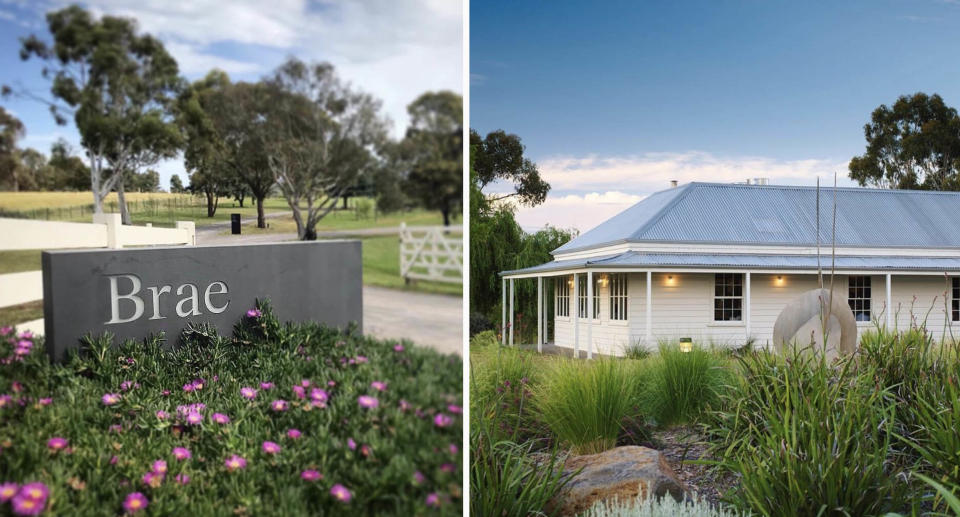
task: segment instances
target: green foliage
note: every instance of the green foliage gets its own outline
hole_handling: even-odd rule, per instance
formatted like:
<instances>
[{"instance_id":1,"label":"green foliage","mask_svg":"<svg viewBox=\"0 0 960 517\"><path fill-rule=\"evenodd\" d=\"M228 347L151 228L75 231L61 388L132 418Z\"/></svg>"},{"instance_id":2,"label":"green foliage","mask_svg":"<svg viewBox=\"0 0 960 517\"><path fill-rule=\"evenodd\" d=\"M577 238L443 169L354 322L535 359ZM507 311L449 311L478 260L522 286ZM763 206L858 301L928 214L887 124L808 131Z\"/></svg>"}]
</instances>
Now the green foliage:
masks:
<instances>
[{"instance_id":1,"label":"green foliage","mask_svg":"<svg viewBox=\"0 0 960 517\"><path fill-rule=\"evenodd\" d=\"M357 198L354 203L354 207L357 218L364 220L370 219L373 217L376 205L373 199L365 198Z\"/></svg>"},{"instance_id":2,"label":"green foliage","mask_svg":"<svg viewBox=\"0 0 960 517\"><path fill-rule=\"evenodd\" d=\"M0 394L11 396L0 410L0 481L43 482L50 488L47 515L90 515L121 514L123 500L130 492L143 492L149 500L148 515L392 515L461 514L461 421L458 415L462 387L460 358L416 347L397 352L392 344L311 324L281 324L261 305L262 315L243 318L234 337L221 336L202 326L189 327L176 348L165 345L161 337L115 345L103 337L86 340L84 349L62 364L50 364L38 339L24 360L0 365ZM146 486L142 478L156 460L166 460L169 471L157 487ZM177 406L204 403L202 424L187 425ZM336 501L329 491L337 482L347 487L354 497L348 504ZM224 460L235 454L247 459L246 468L230 472ZM365 410L357 403L361 394L378 398L379 407ZM53 436L68 439L68 449L53 451L46 443ZM190 449L193 458L179 462L170 453L175 446ZM329 398L324 404L311 404L312 388L326 390ZM0 341L0 355L7 358L12 350L9 334ZM324 478L310 482L300 477L307 468L319 471ZM281 452L269 455L262 449L264 440L280 444ZM109 407L100 400L105 393L119 393L120 401ZM270 402L280 399L290 402L287 411L272 411ZM240 391L245 385L259 390L253 400L244 399ZM230 424L219 424L210 420L214 411L229 416ZM427 495L438 493L440 508L429 508ZM290 389L308 382L303 400ZM181 473L191 477L184 486L174 479ZM434 418L441 413L452 420L437 425ZM299 439L287 436L289 428L303 432ZM372 382L386 382L385 391L377 391ZM275 388L261 389L261 382L275 383ZM158 418L156 411L169 412L169 418Z\"/></svg>"},{"instance_id":3,"label":"green foliage","mask_svg":"<svg viewBox=\"0 0 960 517\"><path fill-rule=\"evenodd\" d=\"M514 197L523 205L535 206L544 202L551 186L541 178L536 164L523 156L525 149L519 136L500 130L493 131L482 138L472 129L470 133L471 160L472 166L475 171L478 190L497 180L503 180L514 184L514 192L493 198L491 202Z\"/></svg>"},{"instance_id":4,"label":"green foliage","mask_svg":"<svg viewBox=\"0 0 960 517\"><path fill-rule=\"evenodd\" d=\"M902 411L911 414L910 427L904 439L921 459L919 470L927 472L945 485L937 490L949 490L954 497L960 496L960 363L955 363L952 370L939 377L928 377L925 382L919 389L913 406L902 406ZM950 500L946 495L943 499Z\"/></svg>"},{"instance_id":5,"label":"green foliage","mask_svg":"<svg viewBox=\"0 0 960 517\"><path fill-rule=\"evenodd\" d=\"M401 145L405 159L410 165L403 187L406 194L426 208L441 211L445 225L449 225L452 217L462 210L463 184L463 155L462 122L463 101L461 96L451 91L425 92L407 107L412 122Z\"/></svg>"},{"instance_id":6,"label":"green foliage","mask_svg":"<svg viewBox=\"0 0 960 517\"><path fill-rule=\"evenodd\" d=\"M657 356L653 358L649 374L650 381L644 395L644 400L651 417L657 424L668 425L697 421L706 410L717 405L720 394L731 377L726 365L726 361L716 352L695 344L690 352L683 352L676 344L660 343Z\"/></svg>"},{"instance_id":7,"label":"green foliage","mask_svg":"<svg viewBox=\"0 0 960 517\"><path fill-rule=\"evenodd\" d=\"M729 499L740 508L771 516L827 515L876 515L906 507L907 485L896 475L904 469L891 461L894 442L895 405L891 403L889 389L862 382L849 358L830 364L822 354L795 347L780 358L767 351L752 352L738 360L744 377L738 388L724 395L724 409L717 413L707 429L713 443L711 452L722 468L738 475L739 485Z\"/></svg>"},{"instance_id":8,"label":"green foliage","mask_svg":"<svg viewBox=\"0 0 960 517\"><path fill-rule=\"evenodd\" d=\"M482 346L499 346L499 341L495 332L491 330L487 330L478 333L470 338L470 348Z\"/></svg>"},{"instance_id":9,"label":"green foliage","mask_svg":"<svg viewBox=\"0 0 960 517\"><path fill-rule=\"evenodd\" d=\"M16 191L20 189L21 180L18 174L19 165L17 154L17 142L25 136L25 129L22 122L0 106L0 187Z\"/></svg>"},{"instance_id":10,"label":"green foliage","mask_svg":"<svg viewBox=\"0 0 960 517\"><path fill-rule=\"evenodd\" d=\"M640 360L647 359L651 354L651 353L642 342L636 342L626 345L624 348L624 357L628 359Z\"/></svg>"},{"instance_id":11,"label":"green foliage","mask_svg":"<svg viewBox=\"0 0 960 517\"><path fill-rule=\"evenodd\" d=\"M580 517L734 517L742 515L730 508L720 507L715 507L708 502L700 500L696 501L677 501L670 496L658 498L654 497L641 498L631 501L598 502Z\"/></svg>"},{"instance_id":12,"label":"green foliage","mask_svg":"<svg viewBox=\"0 0 960 517\"><path fill-rule=\"evenodd\" d=\"M852 158L849 164L849 176L860 184L903 189L960 190L960 117L955 109L946 105L940 95L919 92L913 95L899 97L892 107L882 105L872 112L870 123L863 128L867 143L866 154Z\"/></svg>"},{"instance_id":13,"label":"green foliage","mask_svg":"<svg viewBox=\"0 0 960 517\"><path fill-rule=\"evenodd\" d=\"M586 363L580 360L564 359L558 361L544 378L543 384L535 389L534 400L539 417L562 442L569 445L575 454L588 454L597 453L613 448L622 430L626 419L635 417L640 413L636 403L642 388L642 378L637 364L631 361L611 359L601 359Z\"/></svg>"}]
</instances>

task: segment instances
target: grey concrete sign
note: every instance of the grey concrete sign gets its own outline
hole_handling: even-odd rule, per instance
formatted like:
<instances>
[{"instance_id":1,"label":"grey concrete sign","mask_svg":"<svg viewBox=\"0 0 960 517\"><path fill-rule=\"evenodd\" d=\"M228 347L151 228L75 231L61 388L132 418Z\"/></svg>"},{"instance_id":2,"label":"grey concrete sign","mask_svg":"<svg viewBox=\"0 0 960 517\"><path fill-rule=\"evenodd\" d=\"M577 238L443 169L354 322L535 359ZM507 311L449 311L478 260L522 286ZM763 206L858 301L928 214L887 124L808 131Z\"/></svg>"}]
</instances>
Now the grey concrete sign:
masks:
<instances>
[{"instance_id":1,"label":"grey concrete sign","mask_svg":"<svg viewBox=\"0 0 960 517\"><path fill-rule=\"evenodd\" d=\"M362 323L362 262L360 241L321 241L237 246L167 247L109 250L47 251L42 254L45 332L47 351L55 361L62 359L66 350L77 347L81 336L109 332L118 340L146 338L151 333L166 332L167 343L174 343L187 322L207 322L216 326L222 335L229 336L233 327L254 305L256 299L269 299L280 321L314 321L342 328L353 322Z\"/></svg>"}]
</instances>

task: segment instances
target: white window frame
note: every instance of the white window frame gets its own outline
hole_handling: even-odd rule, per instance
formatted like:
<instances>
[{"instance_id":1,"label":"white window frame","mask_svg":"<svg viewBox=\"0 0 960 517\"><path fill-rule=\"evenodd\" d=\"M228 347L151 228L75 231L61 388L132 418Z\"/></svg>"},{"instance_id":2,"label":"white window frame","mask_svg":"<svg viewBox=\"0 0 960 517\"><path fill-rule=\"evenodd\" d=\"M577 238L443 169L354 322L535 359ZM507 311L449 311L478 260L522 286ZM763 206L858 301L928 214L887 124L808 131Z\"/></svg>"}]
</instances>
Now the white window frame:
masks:
<instances>
[{"instance_id":1,"label":"white window frame","mask_svg":"<svg viewBox=\"0 0 960 517\"><path fill-rule=\"evenodd\" d=\"M848 278L848 304L854 314L855 320L858 324L869 324L872 320L872 277L868 275L850 275Z\"/></svg>"},{"instance_id":2,"label":"white window frame","mask_svg":"<svg viewBox=\"0 0 960 517\"><path fill-rule=\"evenodd\" d=\"M556 317L569 317L570 313L570 291L569 276L564 276L562 277L557 277L555 285L555 313Z\"/></svg>"},{"instance_id":3,"label":"white window frame","mask_svg":"<svg viewBox=\"0 0 960 517\"><path fill-rule=\"evenodd\" d=\"M715 273L713 304L713 314L712 321L715 323L739 323L743 322L744 301L744 273ZM730 301L729 307L724 306L725 301ZM724 317L729 312L730 318ZM735 306L737 301L739 301L739 307ZM739 287L739 295L735 293ZM734 318L738 313L739 317ZM717 317L719 312L720 318Z\"/></svg>"},{"instance_id":4,"label":"white window frame","mask_svg":"<svg viewBox=\"0 0 960 517\"><path fill-rule=\"evenodd\" d=\"M587 290L587 280L585 274L577 274L575 277L578 283L577 290L578 301L577 299L578 317L580 319L587 319L587 307L588 303Z\"/></svg>"},{"instance_id":5,"label":"white window frame","mask_svg":"<svg viewBox=\"0 0 960 517\"><path fill-rule=\"evenodd\" d=\"M951 283L952 281L951 290L951 321L960 321L960 277L951 277Z\"/></svg>"},{"instance_id":6,"label":"white window frame","mask_svg":"<svg viewBox=\"0 0 960 517\"><path fill-rule=\"evenodd\" d=\"M625 273L611 273L608 280L609 290L609 306L610 310L609 319L612 321L628 321L628 275Z\"/></svg>"}]
</instances>

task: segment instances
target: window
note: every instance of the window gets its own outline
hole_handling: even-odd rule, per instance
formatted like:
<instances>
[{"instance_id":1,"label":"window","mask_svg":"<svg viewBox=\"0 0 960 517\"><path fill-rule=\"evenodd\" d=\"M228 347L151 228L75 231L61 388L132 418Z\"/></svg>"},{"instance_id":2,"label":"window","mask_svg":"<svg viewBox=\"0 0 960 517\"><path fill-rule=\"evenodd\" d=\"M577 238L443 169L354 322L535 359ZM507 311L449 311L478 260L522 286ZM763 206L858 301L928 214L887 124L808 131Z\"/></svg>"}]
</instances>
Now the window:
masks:
<instances>
[{"instance_id":1,"label":"window","mask_svg":"<svg viewBox=\"0 0 960 517\"><path fill-rule=\"evenodd\" d=\"M578 318L587 318L587 282L586 275L575 275L577 280L578 313Z\"/></svg>"},{"instance_id":2,"label":"window","mask_svg":"<svg viewBox=\"0 0 960 517\"><path fill-rule=\"evenodd\" d=\"M960 321L960 277L952 278L952 287L951 310L951 321Z\"/></svg>"},{"instance_id":3,"label":"window","mask_svg":"<svg viewBox=\"0 0 960 517\"><path fill-rule=\"evenodd\" d=\"M867 322L871 321L871 276L849 276L849 285L848 302L857 322Z\"/></svg>"},{"instance_id":4,"label":"window","mask_svg":"<svg viewBox=\"0 0 960 517\"><path fill-rule=\"evenodd\" d=\"M743 275L738 273L721 273L715 275L714 320L715 321L742 321L743 288Z\"/></svg>"},{"instance_id":5,"label":"window","mask_svg":"<svg viewBox=\"0 0 960 517\"><path fill-rule=\"evenodd\" d=\"M593 319L599 320L600 316L600 296L599 292L600 282L600 275L593 275Z\"/></svg>"},{"instance_id":6,"label":"window","mask_svg":"<svg viewBox=\"0 0 960 517\"><path fill-rule=\"evenodd\" d=\"M628 319L627 316L627 274L609 274L610 298L610 320L620 320L624 321Z\"/></svg>"},{"instance_id":7,"label":"window","mask_svg":"<svg viewBox=\"0 0 960 517\"><path fill-rule=\"evenodd\" d=\"M555 279L556 304L555 302L556 316L569 317L570 289L569 277L560 277Z\"/></svg>"}]
</instances>

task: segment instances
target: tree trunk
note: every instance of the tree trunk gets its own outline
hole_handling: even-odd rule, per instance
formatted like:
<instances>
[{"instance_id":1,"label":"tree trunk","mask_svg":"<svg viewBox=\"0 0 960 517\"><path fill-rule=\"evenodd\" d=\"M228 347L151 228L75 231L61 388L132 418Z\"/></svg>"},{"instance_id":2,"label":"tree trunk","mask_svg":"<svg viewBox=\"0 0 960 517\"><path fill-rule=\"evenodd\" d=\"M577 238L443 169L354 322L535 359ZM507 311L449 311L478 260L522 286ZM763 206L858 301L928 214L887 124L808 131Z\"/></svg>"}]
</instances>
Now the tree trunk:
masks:
<instances>
[{"instance_id":1,"label":"tree trunk","mask_svg":"<svg viewBox=\"0 0 960 517\"><path fill-rule=\"evenodd\" d=\"M444 226L449 226L450 224L450 210L446 209L445 208L442 212L444 222Z\"/></svg>"},{"instance_id":2,"label":"tree trunk","mask_svg":"<svg viewBox=\"0 0 960 517\"><path fill-rule=\"evenodd\" d=\"M212 189L208 189L205 191L207 202L207 217L210 218L214 217L217 207L216 203L217 199Z\"/></svg>"},{"instance_id":3,"label":"tree trunk","mask_svg":"<svg viewBox=\"0 0 960 517\"><path fill-rule=\"evenodd\" d=\"M343 205L342 207L344 211L345 210L348 209L348 200L349 196L345 196L347 195L343 196L342 195Z\"/></svg>"},{"instance_id":4,"label":"tree trunk","mask_svg":"<svg viewBox=\"0 0 960 517\"><path fill-rule=\"evenodd\" d=\"M132 223L128 208L125 201L124 180L121 172L121 175L117 181L116 189L118 196L118 204L121 216L122 224L125 225L131 225Z\"/></svg>"},{"instance_id":5,"label":"tree trunk","mask_svg":"<svg viewBox=\"0 0 960 517\"><path fill-rule=\"evenodd\" d=\"M265 218L263 205L263 201L265 196L257 196L256 200L257 204L257 227L262 229L266 227L265 222Z\"/></svg>"}]
</instances>

